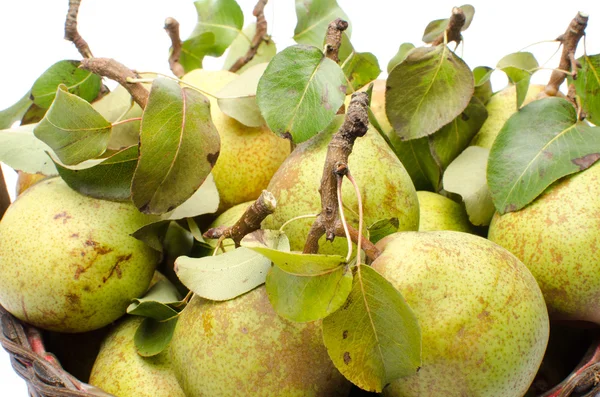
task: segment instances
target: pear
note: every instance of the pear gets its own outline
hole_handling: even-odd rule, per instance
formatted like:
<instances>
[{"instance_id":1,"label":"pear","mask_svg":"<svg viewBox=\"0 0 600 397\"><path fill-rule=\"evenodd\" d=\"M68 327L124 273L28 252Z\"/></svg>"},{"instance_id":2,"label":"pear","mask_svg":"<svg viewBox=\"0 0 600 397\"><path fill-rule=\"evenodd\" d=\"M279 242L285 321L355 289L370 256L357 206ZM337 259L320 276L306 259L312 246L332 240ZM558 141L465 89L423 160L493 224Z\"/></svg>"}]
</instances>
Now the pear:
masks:
<instances>
[{"instance_id":1,"label":"pear","mask_svg":"<svg viewBox=\"0 0 600 397\"><path fill-rule=\"evenodd\" d=\"M449 231L432 232L408 232L391 234L377 243L384 251L371 265L399 290L418 318L422 333L422 362L420 370L415 374L395 381L383 391L385 396L459 396L522 397L527 390L540 366L549 337L549 319L543 297L535 280L526 267L513 254L486 239L471 234Z\"/></svg>"},{"instance_id":2,"label":"pear","mask_svg":"<svg viewBox=\"0 0 600 397\"><path fill-rule=\"evenodd\" d=\"M269 302L265 287L261 286L232 300L221 302L213 302L195 296L180 315L170 346L171 358L175 374L187 396L347 396L351 385L337 370L332 363L322 342L320 322L306 323L290 322L278 316Z\"/></svg>"},{"instance_id":3,"label":"pear","mask_svg":"<svg viewBox=\"0 0 600 397\"><path fill-rule=\"evenodd\" d=\"M137 352L134 341L134 334L144 318L135 316L127 316L121 320L117 326L113 328L103 341L91 372L89 383L119 397L185 397L172 370L170 356L167 349L154 357L142 357Z\"/></svg>"},{"instance_id":4,"label":"pear","mask_svg":"<svg viewBox=\"0 0 600 397\"><path fill-rule=\"evenodd\" d=\"M486 108L488 112L488 117L477 134L470 143L471 146L478 146L490 149L496 137L508 118L517 111L517 101L516 86L511 84L493 95L487 103ZM546 86L533 84L529 86L523 106L538 98L538 96L544 92Z\"/></svg>"},{"instance_id":5,"label":"pear","mask_svg":"<svg viewBox=\"0 0 600 397\"><path fill-rule=\"evenodd\" d=\"M69 188L61 178L51 178L42 181L31 187L10 206L0 223L0 304L19 319L44 329L62 332L83 332L101 328L122 316L131 300L146 292L159 258L158 253L129 235L156 218L142 214L130 203L111 202L86 197Z\"/></svg>"},{"instance_id":6,"label":"pear","mask_svg":"<svg viewBox=\"0 0 600 397\"><path fill-rule=\"evenodd\" d=\"M382 137L373 128L369 128L365 136L357 139L349 159L349 168L360 189L363 202L364 225L368 226L383 219L397 218L399 222L399 230L418 230L419 212L418 200L414 186L408 174L401 163ZM328 146L332 135L340 127L343 117L337 116L336 120L325 130L309 140L298 145L277 171L267 188L277 199L277 206L273 214L268 216L261 226L266 229L278 229L285 222L295 217L318 213L321 209L319 188ZM291 250L302 250L314 218L296 220L285 226L285 232L289 238ZM346 217L349 223L358 229L358 206L355 190L347 180L343 183L342 194ZM346 253L347 244L344 238L336 238L333 243L327 242L324 237L319 241L320 253Z\"/></svg>"},{"instance_id":7,"label":"pear","mask_svg":"<svg viewBox=\"0 0 600 397\"><path fill-rule=\"evenodd\" d=\"M494 216L490 225L488 238L504 247L521 259L536 278L544 295L551 317L558 319L590 321L600 325L600 257L596 254L600 247L600 169L600 163L596 163L586 170L561 179L550 186L545 192L526 207L518 211Z\"/></svg>"},{"instance_id":8,"label":"pear","mask_svg":"<svg viewBox=\"0 0 600 397\"><path fill-rule=\"evenodd\" d=\"M23 192L36 183L47 177L46 175L35 173L27 173L22 171L18 171L18 175L16 185L16 190L17 196L21 195Z\"/></svg>"},{"instance_id":9,"label":"pear","mask_svg":"<svg viewBox=\"0 0 600 397\"><path fill-rule=\"evenodd\" d=\"M220 153L212 172L220 197L219 213L231 206L256 199L267 185L269 181L280 165L290 152L290 142L277 136L265 126L255 128L246 126L226 115L221 111L215 98L209 96L211 103L211 116L214 124L219 133L221 144ZM182 80L211 94L215 94L228 83L239 76L226 70L213 71L197 69L183 76Z\"/></svg>"},{"instance_id":10,"label":"pear","mask_svg":"<svg viewBox=\"0 0 600 397\"><path fill-rule=\"evenodd\" d=\"M450 199L439 194L426 191L418 191L417 194L419 201L420 214L419 231L451 230L469 233L473 233L473 227L469 221L468 216L464 207Z\"/></svg>"}]
</instances>

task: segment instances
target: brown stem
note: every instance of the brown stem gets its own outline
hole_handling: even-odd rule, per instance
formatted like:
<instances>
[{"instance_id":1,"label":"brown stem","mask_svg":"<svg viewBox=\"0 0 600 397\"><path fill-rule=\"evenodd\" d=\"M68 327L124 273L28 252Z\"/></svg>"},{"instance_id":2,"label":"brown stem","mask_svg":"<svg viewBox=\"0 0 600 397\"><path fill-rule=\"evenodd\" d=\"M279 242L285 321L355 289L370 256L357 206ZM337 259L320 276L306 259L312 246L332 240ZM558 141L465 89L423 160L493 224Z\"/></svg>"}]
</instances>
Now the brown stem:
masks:
<instances>
[{"instance_id":1,"label":"brown stem","mask_svg":"<svg viewBox=\"0 0 600 397\"><path fill-rule=\"evenodd\" d=\"M577 69L582 66L575 60L575 53L579 41L584 35L588 20L588 15L581 12L580 11L570 23L565 33L559 36L556 40L560 42L563 46L562 52L558 68L552 72L550 79L545 89L545 93L550 96L555 96L558 92L560 86L566 78L566 73L559 70L571 71L574 81L577 77Z\"/></svg>"},{"instance_id":2,"label":"brown stem","mask_svg":"<svg viewBox=\"0 0 600 397\"><path fill-rule=\"evenodd\" d=\"M86 41L82 38L77 29L77 18L80 4L82 0L69 0L69 7L65 23L65 34L64 38L69 41L73 43L83 58L92 58L93 55Z\"/></svg>"},{"instance_id":3,"label":"brown stem","mask_svg":"<svg viewBox=\"0 0 600 397\"><path fill-rule=\"evenodd\" d=\"M144 109L148 99L149 93L141 83L130 83L126 80L129 78L139 78L140 76L130 69L113 59L107 58L91 58L89 59L83 59L81 62L80 68L90 71L97 74L111 79L117 82L125 88L130 94L135 102L139 104L142 109Z\"/></svg>"},{"instance_id":4,"label":"brown stem","mask_svg":"<svg viewBox=\"0 0 600 397\"><path fill-rule=\"evenodd\" d=\"M261 223L268 215L274 212L276 205L276 200L272 193L263 190L258 199L246 209L244 213L234 225L230 227L223 226L209 229L203 236L210 239L220 239L229 238L233 240L236 247L239 247L242 239L248 234L260 229Z\"/></svg>"},{"instance_id":5,"label":"brown stem","mask_svg":"<svg viewBox=\"0 0 600 397\"><path fill-rule=\"evenodd\" d=\"M256 26L256 30L249 49L245 55L241 57L231 66L229 70L234 73L240 70L245 65L252 60L257 53L259 46L263 41L268 42L270 39L267 33L267 22L264 13L264 9L268 0L258 0L258 1L253 11L253 15L257 18Z\"/></svg>"},{"instance_id":6,"label":"brown stem","mask_svg":"<svg viewBox=\"0 0 600 397\"><path fill-rule=\"evenodd\" d=\"M432 42L432 46L436 46L444 42L444 36L446 36L448 43L452 42L456 42L457 46L462 40L461 31L466 21L466 18L462 9L458 7L454 7L452 10L452 14L449 19L448 25L444 32L443 32Z\"/></svg>"},{"instance_id":7,"label":"brown stem","mask_svg":"<svg viewBox=\"0 0 600 397\"><path fill-rule=\"evenodd\" d=\"M171 17L166 18L164 28L169 36L171 40L171 53L169 57L169 62L170 68L173 73L176 77L181 78L185 73L183 66L179 62L182 46L182 42L180 38L179 26L180 26L179 22L175 19Z\"/></svg>"},{"instance_id":8,"label":"brown stem","mask_svg":"<svg viewBox=\"0 0 600 397\"><path fill-rule=\"evenodd\" d=\"M346 171L348 159L356 139L365 135L368 128L368 96L366 92L354 92L350 102L344 123L333 136L329 144L319 190L321 198L322 211L317 217L310 230L304 248L304 253L318 253L318 241L323 234L328 241L333 241L336 236L343 236L344 232L339 217L337 189L337 175Z\"/></svg>"},{"instance_id":9,"label":"brown stem","mask_svg":"<svg viewBox=\"0 0 600 397\"><path fill-rule=\"evenodd\" d=\"M0 170L0 219L1 219L11 203L6 184L1 167Z\"/></svg>"},{"instance_id":10,"label":"brown stem","mask_svg":"<svg viewBox=\"0 0 600 397\"><path fill-rule=\"evenodd\" d=\"M370 262L378 257L382 252L367 238L363 234L361 241L362 246L361 250L363 250ZM348 229L351 239L353 243L358 244L358 240L359 234L358 230L351 225L347 224ZM336 228L335 235L338 237L345 237L345 233L341 222L336 224Z\"/></svg>"},{"instance_id":11,"label":"brown stem","mask_svg":"<svg viewBox=\"0 0 600 397\"><path fill-rule=\"evenodd\" d=\"M325 44L325 53L326 57L334 61L334 62L339 63L339 50L341 45L343 32L349 27L348 22L339 18L338 18L333 21L329 23L326 35Z\"/></svg>"}]
</instances>

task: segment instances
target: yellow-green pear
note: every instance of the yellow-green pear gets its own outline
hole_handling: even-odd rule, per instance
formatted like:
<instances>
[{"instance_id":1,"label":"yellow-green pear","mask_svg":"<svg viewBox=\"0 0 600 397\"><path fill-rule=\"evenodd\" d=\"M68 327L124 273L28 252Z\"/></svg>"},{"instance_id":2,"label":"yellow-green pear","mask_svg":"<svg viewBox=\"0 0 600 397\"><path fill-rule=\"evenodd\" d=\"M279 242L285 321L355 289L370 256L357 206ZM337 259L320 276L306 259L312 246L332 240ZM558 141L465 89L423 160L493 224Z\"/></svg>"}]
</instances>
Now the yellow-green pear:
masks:
<instances>
[{"instance_id":1,"label":"yellow-green pear","mask_svg":"<svg viewBox=\"0 0 600 397\"><path fill-rule=\"evenodd\" d=\"M16 190L17 196L21 195L23 192L36 183L47 177L47 176L42 174L36 173L29 173L21 171L18 171L18 175L16 185Z\"/></svg>"},{"instance_id":2,"label":"yellow-green pear","mask_svg":"<svg viewBox=\"0 0 600 397\"><path fill-rule=\"evenodd\" d=\"M159 258L159 254L129 234L155 219L139 212L131 203L113 202L86 197L69 188L61 178L50 178L37 183L22 194L9 208L0 223L0 304L19 319L44 329L62 332L84 332L100 328L112 322L124 314L131 300L146 292Z\"/></svg>"},{"instance_id":3,"label":"yellow-green pear","mask_svg":"<svg viewBox=\"0 0 600 397\"><path fill-rule=\"evenodd\" d=\"M496 137L508 118L517 111L517 101L516 86L511 84L505 88L495 93L486 104L486 108L488 112L488 116L481 128L470 143L473 146L478 146L490 149ZM523 106L538 98L538 95L544 92L545 86L533 84L529 86Z\"/></svg>"},{"instance_id":4,"label":"yellow-green pear","mask_svg":"<svg viewBox=\"0 0 600 397\"><path fill-rule=\"evenodd\" d=\"M296 397L305 396L326 397L347 396L351 385L337 370L330 359L322 341L320 322L304 323L289 322L276 314L268 299L265 287L261 286L232 300L220 302L209 301L195 296L181 314L170 345L171 358L176 376L187 396L275 396Z\"/></svg>"},{"instance_id":5,"label":"yellow-green pear","mask_svg":"<svg viewBox=\"0 0 600 397\"><path fill-rule=\"evenodd\" d=\"M214 97L209 97L211 102L211 116L214 124L219 133L221 146L220 153L212 172L220 197L219 213L231 206L258 198L262 190L268 185L269 181L280 165L290 152L290 142L277 136L265 126L259 127L249 127L226 115L220 110L217 101ZM225 70L213 71L197 69L184 76L182 80L211 94L215 94L228 83L237 78L237 74Z\"/></svg>"},{"instance_id":6,"label":"yellow-green pear","mask_svg":"<svg viewBox=\"0 0 600 397\"><path fill-rule=\"evenodd\" d=\"M360 189L363 203L364 225L368 226L378 221L397 217L399 223L399 230L418 230L419 212L418 200L414 186L404 167L382 137L373 128L369 128L365 136L356 140L348 162L349 168ZM319 190L328 144L343 120L338 116L337 122L333 123L325 130L309 140L298 145L277 171L267 188L277 199L277 206L273 214L268 216L261 226L266 229L279 229L284 222L299 216L319 213L321 209ZM284 230L289 239L292 250L302 250L314 218L296 220L288 224ZM342 194L346 218L351 225L358 229L358 204L354 188L346 179L343 184ZM333 253L344 254L347 249L347 243L344 238L336 238L333 243L327 242L323 236L320 241L320 253Z\"/></svg>"},{"instance_id":7,"label":"yellow-green pear","mask_svg":"<svg viewBox=\"0 0 600 397\"><path fill-rule=\"evenodd\" d=\"M417 195L419 200L420 216L419 227L419 231L451 230L469 233L473 231L471 223L469 221L465 208L461 205L448 198L436 193L425 191L417 191Z\"/></svg>"},{"instance_id":8,"label":"yellow-green pear","mask_svg":"<svg viewBox=\"0 0 600 397\"><path fill-rule=\"evenodd\" d=\"M384 251L371 265L399 290L418 318L422 333L422 365L416 374L392 382L384 391L384 396L443 396L522 397L533 380L543 358L549 335L548 315L542 294L534 278L525 266L511 253L486 239L470 234L451 231L407 232L390 235L377 243Z\"/></svg>"},{"instance_id":9,"label":"yellow-green pear","mask_svg":"<svg viewBox=\"0 0 600 397\"><path fill-rule=\"evenodd\" d=\"M494 216L490 225L488 238L506 248L522 260L536 278L544 295L551 317L558 319L590 321L600 325L600 257L597 253L600 249L600 163L596 163L587 170L566 177L556 182L530 204L519 211Z\"/></svg>"},{"instance_id":10,"label":"yellow-green pear","mask_svg":"<svg viewBox=\"0 0 600 397\"><path fill-rule=\"evenodd\" d=\"M172 369L170 357L168 349L152 357L142 357L137 353L134 341L134 334L144 318L136 316L126 316L110 332L105 338L93 366L89 383L100 388L105 391L120 397L186 397L177 381Z\"/></svg>"}]
</instances>

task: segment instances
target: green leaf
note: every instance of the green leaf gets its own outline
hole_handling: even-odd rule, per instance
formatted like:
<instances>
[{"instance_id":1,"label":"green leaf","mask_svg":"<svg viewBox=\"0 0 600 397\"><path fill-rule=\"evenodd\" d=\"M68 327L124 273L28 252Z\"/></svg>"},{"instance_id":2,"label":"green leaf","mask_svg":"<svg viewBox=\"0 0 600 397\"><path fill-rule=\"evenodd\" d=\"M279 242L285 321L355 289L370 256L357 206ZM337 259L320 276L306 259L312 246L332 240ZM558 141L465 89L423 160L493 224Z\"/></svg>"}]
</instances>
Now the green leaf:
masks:
<instances>
[{"instance_id":1,"label":"green leaf","mask_svg":"<svg viewBox=\"0 0 600 397\"><path fill-rule=\"evenodd\" d=\"M167 348L172 338L174 330L179 316L176 316L166 321L157 321L151 318L145 318L138 328L134 336L134 341L138 354L143 357L150 357L158 355Z\"/></svg>"},{"instance_id":2,"label":"green leaf","mask_svg":"<svg viewBox=\"0 0 600 397\"><path fill-rule=\"evenodd\" d=\"M10 129L0 130L0 161L17 170L29 173L40 173L46 175L54 175L58 173L53 162L47 153L51 151L50 147L34 136L33 129L37 126L34 124L28 125Z\"/></svg>"},{"instance_id":3,"label":"green leaf","mask_svg":"<svg viewBox=\"0 0 600 397\"><path fill-rule=\"evenodd\" d=\"M101 199L109 200L124 201L129 199L131 192L130 193L131 182L138 158L138 149L136 145L117 152L99 163L91 167L82 169L66 167L57 162L55 164L59 174L64 181L73 189L84 195Z\"/></svg>"},{"instance_id":4,"label":"green leaf","mask_svg":"<svg viewBox=\"0 0 600 397\"><path fill-rule=\"evenodd\" d=\"M592 127L584 122L578 122L576 110L569 101L556 97L550 97L531 102L509 118L500 131L490 151L487 175L488 183L495 207L501 214L521 209L532 201L554 182L562 177L588 168L600 158L600 127Z\"/></svg>"},{"instance_id":5,"label":"green leaf","mask_svg":"<svg viewBox=\"0 0 600 397\"><path fill-rule=\"evenodd\" d=\"M483 104L486 104L493 94L493 91L490 78L492 73L495 70L486 66L479 66L473 69L473 73L475 82L475 89L474 96L478 98Z\"/></svg>"},{"instance_id":6,"label":"green leaf","mask_svg":"<svg viewBox=\"0 0 600 397\"><path fill-rule=\"evenodd\" d=\"M252 38L255 36L256 28L256 23L254 22L245 27L243 30L232 43L228 51L223 67L224 70L229 70L238 59L246 55L250 47ZM237 71L237 73L242 73L246 70L255 65L268 62L274 57L277 52L275 43L270 39L267 41L263 40L259 46L255 55L250 61Z\"/></svg>"},{"instance_id":7,"label":"green leaf","mask_svg":"<svg viewBox=\"0 0 600 397\"><path fill-rule=\"evenodd\" d=\"M460 195L465 205L468 216L471 223L478 226L488 226L495 212L494 205L488 187L486 180L486 169L488 161L489 149L484 148L477 146L471 146L466 149L449 165L444 174L443 179L443 186L446 191Z\"/></svg>"},{"instance_id":8,"label":"green leaf","mask_svg":"<svg viewBox=\"0 0 600 397\"><path fill-rule=\"evenodd\" d=\"M219 135L211 120L208 100L201 94L187 87L182 88L174 81L163 78L156 78L153 83L146 108L143 114L140 139L140 157L132 182L132 200L141 212L159 214L170 212L193 195L209 174L217 159L220 148Z\"/></svg>"},{"instance_id":9,"label":"green leaf","mask_svg":"<svg viewBox=\"0 0 600 397\"><path fill-rule=\"evenodd\" d=\"M391 124L400 137L404 140L416 139L433 133L450 122L466 108L474 91L473 75L467 65L444 45L433 47L422 47L412 50L404 61L393 69L387 80L387 87L385 96L387 116Z\"/></svg>"},{"instance_id":10,"label":"green leaf","mask_svg":"<svg viewBox=\"0 0 600 397\"><path fill-rule=\"evenodd\" d=\"M135 231L131 236L143 242L151 248L161 253L163 252L163 246L162 242L168 230L170 221L168 220L160 220L148 224Z\"/></svg>"},{"instance_id":11,"label":"green leaf","mask_svg":"<svg viewBox=\"0 0 600 397\"><path fill-rule=\"evenodd\" d=\"M582 66L577 75L577 81L568 76L569 84L574 83L576 88L576 92L580 99L587 119L595 125L600 125L600 54L588 56L586 55L578 59Z\"/></svg>"},{"instance_id":12,"label":"green leaf","mask_svg":"<svg viewBox=\"0 0 600 397\"><path fill-rule=\"evenodd\" d=\"M292 141L297 144L307 140L325 128L333 119L344 100L346 91L346 83L344 74L339 65L324 56L323 52L315 47L297 45L285 49L273 58L259 82L257 90L257 103L265 120L272 131L284 137L291 137Z\"/></svg>"},{"instance_id":13,"label":"green leaf","mask_svg":"<svg viewBox=\"0 0 600 397\"><path fill-rule=\"evenodd\" d=\"M253 246L246 244L243 245L267 257L277 266L287 273L303 276L314 276L327 273L337 268L346 264L345 258L339 255L305 254L298 252L285 252L274 249L261 246Z\"/></svg>"},{"instance_id":14,"label":"green leaf","mask_svg":"<svg viewBox=\"0 0 600 397\"><path fill-rule=\"evenodd\" d=\"M429 23L424 32L422 39L422 41L429 44L435 40L439 36L444 32L449 23L449 19L441 19L435 20ZM467 4L460 7L465 15L465 23L461 29L461 31L465 31L470 25L474 16L475 10L473 6Z\"/></svg>"},{"instance_id":15,"label":"green leaf","mask_svg":"<svg viewBox=\"0 0 600 397\"><path fill-rule=\"evenodd\" d=\"M348 84L347 92L348 94L356 91L377 78L381 72L377 58L371 53L366 52L362 53L353 52L342 64L342 68Z\"/></svg>"},{"instance_id":16,"label":"green leaf","mask_svg":"<svg viewBox=\"0 0 600 397\"><path fill-rule=\"evenodd\" d=\"M376 243L383 238L389 235L398 231L399 226L399 222L398 218L392 218L380 220L367 227L369 239L372 243Z\"/></svg>"},{"instance_id":17,"label":"green leaf","mask_svg":"<svg viewBox=\"0 0 600 397\"><path fill-rule=\"evenodd\" d=\"M243 12L235 0L198 0L194 2L198 16L198 22L191 35L190 39L208 32L212 33L214 38L214 44L205 50L204 54L218 57L222 55L229 46L240 33L243 26ZM207 41L206 38L201 41Z\"/></svg>"},{"instance_id":18,"label":"green leaf","mask_svg":"<svg viewBox=\"0 0 600 397\"><path fill-rule=\"evenodd\" d=\"M7 129L11 127L15 122L21 120L33 102L30 98L31 90L21 98L21 99L11 106L1 111L0 112L0 130Z\"/></svg>"},{"instance_id":19,"label":"green leaf","mask_svg":"<svg viewBox=\"0 0 600 397\"><path fill-rule=\"evenodd\" d=\"M180 256L186 255L190 255L194 244L194 239L193 234L177 222L170 222L169 226L165 235L163 242L164 254L169 258L174 259Z\"/></svg>"},{"instance_id":20,"label":"green leaf","mask_svg":"<svg viewBox=\"0 0 600 397\"><path fill-rule=\"evenodd\" d=\"M324 318L337 310L344 304L352 287L353 273L344 265L315 276L302 276L288 273L282 270L277 266L273 266L268 274L266 281L266 288L269 299L276 312L281 316L291 321L302 322L314 321Z\"/></svg>"},{"instance_id":21,"label":"green leaf","mask_svg":"<svg viewBox=\"0 0 600 397\"><path fill-rule=\"evenodd\" d=\"M101 88L102 84L100 76L79 68L80 61L63 60L56 63L46 70L34 83L31 90L31 98L36 105L44 109L49 108L53 101L57 92L59 85L64 84L70 93L84 99L85 101L90 102L96 98Z\"/></svg>"},{"instance_id":22,"label":"green leaf","mask_svg":"<svg viewBox=\"0 0 600 397\"><path fill-rule=\"evenodd\" d=\"M264 120L260 112L256 99L256 90L260 79L268 65L266 62L261 64L257 64L243 72L239 77L233 80L222 88L219 92L215 94L218 99L219 108L222 112L247 126L254 127L259 127L264 125Z\"/></svg>"},{"instance_id":23,"label":"green leaf","mask_svg":"<svg viewBox=\"0 0 600 397\"><path fill-rule=\"evenodd\" d=\"M325 37L329 23L338 18L348 21L349 25L345 32L349 37L351 34L351 25L348 17L344 11L339 7L336 0L296 0L296 6L297 24L294 31L294 35L293 39L300 44L304 44L322 48L323 38Z\"/></svg>"},{"instance_id":24,"label":"green leaf","mask_svg":"<svg viewBox=\"0 0 600 397\"><path fill-rule=\"evenodd\" d=\"M526 52L517 52L504 57L497 63L497 68L505 72L510 82L516 85L517 99L517 108L520 108L525 100L532 74L539 65L533 54Z\"/></svg>"},{"instance_id":25,"label":"green leaf","mask_svg":"<svg viewBox=\"0 0 600 397\"><path fill-rule=\"evenodd\" d=\"M409 52L416 47L411 43L402 43L399 48L397 53L392 58L388 64L387 69L388 75L394 68L394 67L403 62L406 58Z\"/></svg>"},{"instance_id":26,"label":"green leaf","mask_svg":"<svg viewBox=\"0 0 600 397\"><path fill-rule=\"evenodd\" d=\"M203 59L211 50L215 45L215 33L208 31L193 37L191 37L182 42L182 47L179 61L183 68L186 74L195 69L203 68Z\"/></svg>"},{"instance_id":27,"label":"green leaf","mask_svg":"<svg viewBox=\"0 0 600 397\"><path fill-rule=\"evenodd\" d=\"M48 109L46 108L42 108L32 103L23 116L20 125L34 124L38 123L42 120L46 113Z\"/></svg>"},{"instance_id":28,"label":"green leaf","mask_svg":"<svg viewBox=\"0 0 600 397\"><path fill-rule=\"evenodd\" d=\"M179 306L181 298L175 286L167 280L160 280L148 290L144 297L136 299L128 306L127 311L128 314L151 318L158 321L162 321L167 320L177 315L177 311L170 306Z\"/></svg>"},{"instance_id":29,"label":"green leaf","mask_svg":"<svg viewBox=\"0 0 600 397\"><path fill-rule=\"evenodd\" d=\"M189 218L201 215L214 213L217 211L219 204L219 194L212 173L208 175L208 176L192 196L183 203L177 207L172 212L165 215L168 219L175 220L186 218Z\"/></svg>"},{"instance_id":30,"label":"green leaf","mask_svg":"<svg viewBox=\"0 0 600 397\"><path fill-rule=\"evenodd\" d=\"M369 266L359 265L355 274L351 292L342 308L323 320L323 339L329 355L337 369L349 380L363 390L381 392L384 386L396 379L416 373L421 363L421 333L417 318L400 293L384 278Z\"/></svg>"},{"instance_id":31,"label":"green leaf","mask_svg":"<svg viewBox=\"0 0 600 397\"><path fill-rule=\"evenodd\" d=\"M112 128L111 124L106 120L87 102L81 98L67 91L63 84L57 89L56 98L42 121L34 128L34 134L52 148L62 163L68 165L73 165L99 156L106 151Z\"/></svg>"}]
</instances>

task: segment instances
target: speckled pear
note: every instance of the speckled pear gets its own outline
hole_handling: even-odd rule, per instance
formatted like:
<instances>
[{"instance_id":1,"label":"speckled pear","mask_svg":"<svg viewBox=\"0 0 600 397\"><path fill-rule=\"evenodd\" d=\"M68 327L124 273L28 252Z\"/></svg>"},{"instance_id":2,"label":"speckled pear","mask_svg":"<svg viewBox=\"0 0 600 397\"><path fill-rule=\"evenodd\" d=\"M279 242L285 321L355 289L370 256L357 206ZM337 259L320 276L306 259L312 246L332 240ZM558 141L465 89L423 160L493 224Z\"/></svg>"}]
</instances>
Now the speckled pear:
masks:
<instances>
[{"instance_id":1,"label":"speckled pear","mask_svg":"<svg viewBox=\"0 0 600 397\"><path fill-rule=\"evenodd\" d=\"M511 253L486 239L470 234L451 231L432 232L407 232L390 235L377 243L384 251L373 263L373 268L379 272L400 291L417 316L422 330L422 366L416 374L395 381L383 391L385 396L439 396L522 397L533 380L543 358L549 335L548 315L542 294L534 278L525 266Z\"/></svg>"},{"instance_id":2,"label":"speckled pear","mask_svg":"<svg viewBox=\"0 0 600 397\"><path fill-rule=\"evenodd\" d=\"M451 230L469 233L473 232L473 228L468 218L465 208L460 204L448 198L436 193L425 191L418 191L417 194L419 201L420 214L419 231L428 231Z\"/></svg>"}]
</instances>

